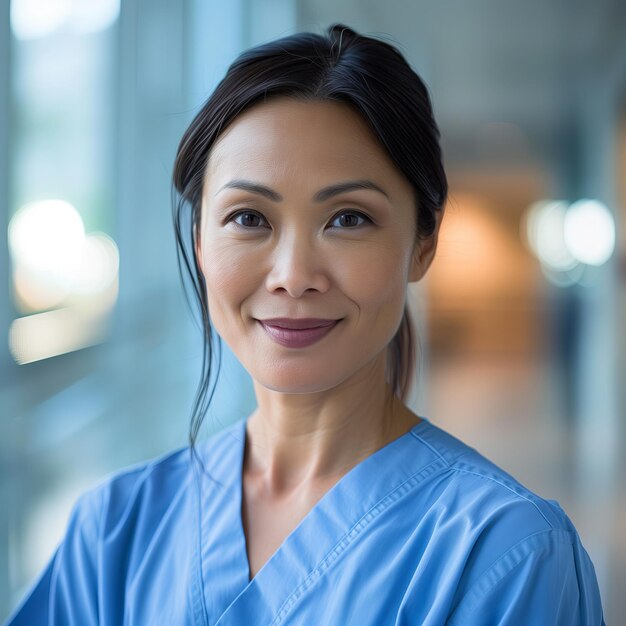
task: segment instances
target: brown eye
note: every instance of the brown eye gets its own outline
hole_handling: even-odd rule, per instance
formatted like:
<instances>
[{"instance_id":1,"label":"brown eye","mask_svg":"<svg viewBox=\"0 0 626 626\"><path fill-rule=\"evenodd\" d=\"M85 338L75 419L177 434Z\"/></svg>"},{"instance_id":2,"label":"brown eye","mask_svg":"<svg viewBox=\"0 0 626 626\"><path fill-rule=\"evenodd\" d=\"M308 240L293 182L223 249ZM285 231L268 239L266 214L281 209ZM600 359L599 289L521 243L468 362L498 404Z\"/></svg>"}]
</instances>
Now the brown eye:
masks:
<instances>
[{"instance_id":1,"label":"brown eye","mask_svg":"<svg viewBox=\"0 0 626 626\"><path fill-rule=\"evenodd\" d=\"M257 213L249 211L241 211L231 216L228 221L234 221L239 226L246 228L254 228L260 225L260 221L264 219L262 216ZM237 221L239 217L242 221Z\"/></svg>"},{"instance_id":2,"label":"brown eye","mask_svg":"<svg viewBox=\"0 0 626 626\"><path fill-rule=\"evenodd\" d=\"M371 223L370 218L363 214L359 212L353 211L344 211L336 216L332 221L335 222L339 219L340 228L344 228L353 229L356 227L364 225L364 222L359 223L358 219L364 220L366 224L367 222Z\"/></svg>"}]
</instances>

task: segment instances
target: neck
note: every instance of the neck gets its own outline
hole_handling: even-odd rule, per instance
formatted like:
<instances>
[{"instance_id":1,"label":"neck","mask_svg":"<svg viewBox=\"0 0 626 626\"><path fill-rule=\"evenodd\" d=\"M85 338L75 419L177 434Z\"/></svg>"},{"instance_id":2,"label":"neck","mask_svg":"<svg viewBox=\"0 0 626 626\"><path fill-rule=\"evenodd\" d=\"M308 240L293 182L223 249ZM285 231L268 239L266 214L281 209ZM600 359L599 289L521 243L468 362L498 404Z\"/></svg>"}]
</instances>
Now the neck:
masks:
<instances>
[{"instance_id":1,"label":"neck","mask_svg":"<svg viewBox=\"0 0 626 626\"><path fill-rule=\"evenodd\" d=\"M394 395L384 379L384 369L379 362L359 377L335 388L314 394L286 394L256 387L258 407L248 420L246 455L243 469L247 477L252 480L270 496L286 496L303 488L335 481L366 457L403 434L421 420Z\"/></svg>"}]
</instances>

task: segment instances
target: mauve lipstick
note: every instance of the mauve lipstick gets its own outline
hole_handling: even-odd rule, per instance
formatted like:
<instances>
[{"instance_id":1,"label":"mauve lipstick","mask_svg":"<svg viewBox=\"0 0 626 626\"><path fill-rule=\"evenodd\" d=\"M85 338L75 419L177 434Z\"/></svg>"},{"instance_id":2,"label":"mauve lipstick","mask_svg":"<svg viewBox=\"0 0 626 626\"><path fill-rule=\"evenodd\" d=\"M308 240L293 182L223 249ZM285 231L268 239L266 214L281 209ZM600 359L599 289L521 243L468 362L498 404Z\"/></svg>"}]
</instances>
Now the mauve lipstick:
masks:
<instances>
[{"instance_id":1,"label":"mauve lipstick","mask_svg":"<svg viewBox=\"0 0 626 626\"><path fill-rule=\"evenodd\" d=\"M341 320L333 320L314 318L271 318L273 319L258 320L261 325L271 338L278 343L286 347L297 348L301 348L309 346L318 341L328 334L337 324Z\"/></svg>"}]
</instances>

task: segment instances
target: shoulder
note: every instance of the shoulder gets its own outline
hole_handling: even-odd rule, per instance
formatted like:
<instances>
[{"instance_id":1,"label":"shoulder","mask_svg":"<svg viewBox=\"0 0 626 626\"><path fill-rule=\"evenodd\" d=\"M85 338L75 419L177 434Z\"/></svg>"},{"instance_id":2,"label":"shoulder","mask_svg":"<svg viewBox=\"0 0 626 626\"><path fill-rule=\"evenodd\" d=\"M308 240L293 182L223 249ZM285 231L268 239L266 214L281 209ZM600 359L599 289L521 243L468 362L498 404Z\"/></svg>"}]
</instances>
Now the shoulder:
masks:
<instances>
[{"instance_id":1,"label":"shoulder","mask_svg":"<svg viewBox=\"0 0 626 626\"><path fill-rule=\"evenodd\" d=\"M157 525L165 515L175 515L183 511L194 494L192 487L196 479L207 468L202 465L207 459L219 467L221 450L228 450L228 434L234 429L231 425L198 443L194 451L188 446L178 448L148 460L136 463L106 475L77 499L73 513L91 527L97 526L100 538L119 533L124 526L136 528L140 525L144 532Z\"/></svg>"},{"instance_id":2,"label":"shoulder","mask_svg":"<svg viewBox=\"0 0 626 626\"><path fill-rule=\"evenodd\" d=\"M534 492L474 448L430 422L426 422L425 427L412 432L416 439L428 452L429 457L439 470L434 474L441 489L440 496L447 506L447 511L451 514L462 511L468 521L478 527L493 522L494 518L511 518L510 522L525 534L547 530L560 530L571 533L573 526L565 513L556 501L547 499Z\"/></svg>"},{"instance_id":3,"label":"shoulder","mask_svg":"<svg viewBox=\"0 0 626 626\"><path fill-rule=\"evenodd\" d=\"M449 598L454 618L450 623L492 623L499 610L521 619L502 623L599 624L601 614L600 597L594 568L574 525L557 501L543 498L470 446L430 422L413 434L427 450L438 470L431 475L426 515L438 522L431 538L440 555L452 564L450 574L455 577L454 596ZM554 614L554 621L541 621Z\"/></svg>"},{"instance_id":4,"label":"shoulder","mask_svg":"<svg viewBox=\"0 0 626 626\"><path fill-rule=\"evenodd\" d=\"M140 505L153 505L170 500L175 493L186 486L190 471L190 452L188 448L181 448L152 459L134 464L106 475L78 498L75 506L76 514L83 518L96 515L100 519L101 531L118 523L127 512L129 507Z\"/></svg>"},{"instance_id":5,"label":"shoulder","mask_svg":"<svg viewBox=\"0 0 626 626\"><path fill-rule=\"evenodd\" d=\"M139 463L108 475L78 497L72 508L63 538L43 571L15 611L9 623L14 624L48 623L53 624L98 624L98 606L105 603L108 608L121 606L126 583L140 568L150 542L156 535L161 522L180 499L177 495L184 492L189 470L188 449L180 449L149 461Z\"/></svg>"}]
</instances>

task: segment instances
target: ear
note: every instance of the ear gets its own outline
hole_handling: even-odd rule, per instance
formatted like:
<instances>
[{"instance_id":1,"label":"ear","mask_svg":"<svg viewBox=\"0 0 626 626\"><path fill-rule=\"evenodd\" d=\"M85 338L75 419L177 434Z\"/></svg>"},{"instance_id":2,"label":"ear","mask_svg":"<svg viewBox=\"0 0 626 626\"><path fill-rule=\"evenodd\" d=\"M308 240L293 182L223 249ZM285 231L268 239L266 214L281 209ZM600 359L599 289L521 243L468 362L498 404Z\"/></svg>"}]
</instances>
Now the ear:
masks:
<instances>
[{"instance_id":1,"label":"ear","mask_svg":"<svg viewBox=\"0 0 626 626\"><path fill-rule=\"evenodd\" d=\"M202 258L200 241L200 237L198 236L196 237L195 246L195 253L197 262L199 267L202 272L203 273L205 272L204 271L202 263Z\"/></svg>"},{"instance_id":2,"label":"ear","mask_svg":"<svg viewBox=\"0 0 626 626\"><path fill-rule=\"evenodd\" d=\"M416 241L411 260L411 265L409 275L409 282L417 282L423 278L434 259L437 247L439 231L444 211L441 209L436 212L436 224L433 233L428 239Z\"/></svg>"}]
</instances>

